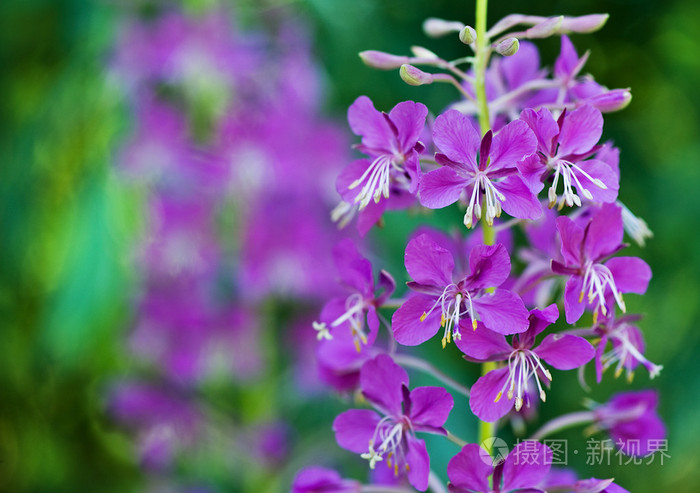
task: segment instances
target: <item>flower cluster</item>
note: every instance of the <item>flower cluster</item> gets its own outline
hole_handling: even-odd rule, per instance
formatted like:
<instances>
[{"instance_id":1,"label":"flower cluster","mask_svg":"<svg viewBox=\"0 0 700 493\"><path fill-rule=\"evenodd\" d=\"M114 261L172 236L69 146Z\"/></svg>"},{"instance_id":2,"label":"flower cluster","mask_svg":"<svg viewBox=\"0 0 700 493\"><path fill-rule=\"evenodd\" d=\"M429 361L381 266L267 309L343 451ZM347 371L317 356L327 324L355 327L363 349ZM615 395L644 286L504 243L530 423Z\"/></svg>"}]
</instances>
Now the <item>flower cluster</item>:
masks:
<instances>
[{"instance_id":1,"label":"flower cluster","mask_svg":"<svg viewBox=\"0 0 700 493\"><path fill-rule=\"evenodd\" d=\"M343 227L356 216L359 233L364 236L388 209L459 209L465 225L447 233L423 226L408 239L404 254L408 293L395 299L393 277L381 269L376 285L371 262L360 255L350 239L343 240L334 251L336 266L350 295L330 300L314 324L319 342L316 356L325 381L339 391L350 393L374 409L353 409L339 414L333 427L338 445L366 459L371 470L386 462L399 488L443 491L444 469L436 469L420 433L436 434L462 446L446 466L450 492L569 491L577 492L626 491L611 480L581 479L551 468L551 450L537 441L523 441L506 456L493 457L483 444L468 444L445 429L454 403L450 391L468 396L471 412L482 422L479 442L497 435L498 427L510 422L530 427L535 409L557 391L556 370L578 370L582 378L587 364L593 360L598 383L605 369L616 365L616 376L626 370L629 379L641 364L653 379L662 368L647 359L640 329L631 324L640 317L628 313L624 295L646 293L652 269L639 257L622 256L624 231L640 245L652 234L619 200L620 178L619 151L611 141L602 141L604 114L623 109L632 99L628 89L608 89L582 72L589 54L578 55L568 34L593 32L604 25L607 15L572 17L507 16L486 31L484 10L477 10L477 30L458 22L428 19L423 26L429 36L456 34L475 54L449 62L423 47L412 47L412 57L367 50L359 55L367 65L381 69L397 69L404 82L416 86L445 82L457 90L458 100L433 117L422 103L402 101L387 113L378 111L368 96L360 96L348 109L348 123L361 142L355 147L366 156L349 164L339 175L335 184L341 200L331 215ZM607 431L623 454L651 455L666 432L656 412L655 392L616 394L609 403L555 418L530 435L537 440L575 424L589 424L590 432ZM482 376L469 387L441 372L437 363L412 355L406 347L432 343L439 332L442 349L454 342L466 361L482 364ZM322 468L301 471L291 491L374 491L372 483L364 486ZM538 50L530 40L560 35L561 49L552 69L541 68ZM444 387L410 387L406 369L428 373ZM377 337L383 324L387 336Z\"/></svg>"}]
</instances>

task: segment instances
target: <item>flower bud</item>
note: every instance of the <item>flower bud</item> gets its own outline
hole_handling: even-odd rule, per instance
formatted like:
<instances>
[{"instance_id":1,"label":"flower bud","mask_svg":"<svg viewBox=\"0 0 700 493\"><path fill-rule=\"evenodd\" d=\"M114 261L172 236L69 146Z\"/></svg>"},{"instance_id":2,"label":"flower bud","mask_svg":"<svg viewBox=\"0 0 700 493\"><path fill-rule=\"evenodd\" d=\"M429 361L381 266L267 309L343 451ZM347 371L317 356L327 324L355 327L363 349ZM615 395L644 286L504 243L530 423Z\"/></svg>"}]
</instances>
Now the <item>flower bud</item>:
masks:
<instances>
[{"instance_id":1,"label":"flower bud","mask_svg":"<svg viewBox=\"0 0 700 493\"><path fill-rule=\"evenodd\" d=\"M476 32L473 28L469 26L465 26L459 33L459 38L461 42L468 45L474 43L476 39Z\"/></svg>"},{"instance_id":2,"label":"flower bud","mask_svg":"<svg viewBox=\"0 0 700 493\"><path fill-rule=\"evenodd\" d=\"M564 18L563 16L559 16L550 18L526 30L526 37L533 39L545 38L561 32L562 25Z\"/></svg>"},{"instance_id":3,"label":"flower bud","mask_svg":"<svg viewBox=\"0 0 700 493\"><path fill-rule=\"evenodd\" d=\"M431 84L433 81L433 75L429 73L423 71L411 65L407 64L403 64L400 69L400 76L403 81L410 85L414 86L418 86L427 84Z\"/></svg>"},{"instance_id":4,"label":"flower bud","mask_svg":"<svg viewBox=\"0 0 700 493\"><path fill-rule=\"evenodd\" d=\"M385 70L389 70L398 68L403 64L408 62L411 58L404 56L399 56L379 51L369 50L360 52L359 55L363 62L370 67Z\"/></svg>"},{"instance_id":5,"label":"flower bud","mask_svg":"<svg viewBox=\"0 0 700 493\"><path fill-rule=\"evenodd\" d=\"M427 36L435 38L444 36L453 32L459 32L464 28L464 24L457 21L449 21L437 18L427 18L423 24L423 30Z\"/></svg>"},{"instance_id":6,"label":"flower bud","mask_svg":"<svg viewBox=\"0 0 700 493\"><path fill-rule=\"evenodd\" d=\"M562 32L590 33L598 30L602 28L609 18L609 14L593 14L577 17L564 17L562 24Z\"/></svg>"},{"instance_id":7,"label":"flower bud","mask_svg":"<svg viewBox=\"0 0 700 493\"><path fill-rule=\"evenodd\" d=\"M615 112L623 109L628 106L631 101L632 96L629 89L614 89L592 97L586 100L586 102L592 105L603 113Z\"/></svg>"},{"instance_id":8,"label":"flower bud","mask_svg":"<svg viewBox=\"0 0 700 493\"><path fill-rule=\"evenodd\" d=\"M411 51L415 57L420 58L431 59L435 60L440 58L433 52L425 48L418 46L412 46Z\"/></svg>"},{"instance_id":9,"label":"flower bud","mask_svg":"<svg viewBox=\"0 0 700 493\"><path fill-rule=\"evenodd\" d=\"M495 50L498 53L504 56L511 56L518 52L519 46L519 42L517 38L511 37L512 38L507 38L496 45Z\"/></svg>"}]
</instances>

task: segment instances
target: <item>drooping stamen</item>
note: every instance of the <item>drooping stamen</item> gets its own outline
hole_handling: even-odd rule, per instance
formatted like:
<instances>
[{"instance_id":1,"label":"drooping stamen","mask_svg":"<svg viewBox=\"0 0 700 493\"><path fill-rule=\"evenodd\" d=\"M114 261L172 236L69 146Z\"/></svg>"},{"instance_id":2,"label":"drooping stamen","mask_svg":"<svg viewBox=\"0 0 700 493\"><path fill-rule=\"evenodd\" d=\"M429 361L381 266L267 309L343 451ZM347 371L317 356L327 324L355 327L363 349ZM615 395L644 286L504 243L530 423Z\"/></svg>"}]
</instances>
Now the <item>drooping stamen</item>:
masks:
<instances>
[{"instance_id":1,"label":"drooping stamen","mask_svg":"<svg viewBox=\"0 0 700 493\"><path fill-rule=\"evenodd\" d=\"M404 432L411 429L410 421L404 417L398 420L394 417L390 416L384 416L377 424L372 439L369 441L368 452L361 454L362 458L370 461L370 468L373 470L377 462L382 462L386 453L387 465L391 469L393 464L394 474L398 476L399 468L399 464L403 463L408 471L408 465L405 461L405 454L402 445L402 440ZM378 443L376 450L373 446Z\"/></svg>"},{"instance_id":2,"label":"drooping stamen","mask_svg":"<svg viewBox=\"0 0 700 493\"><path fill-rule=\"evenodd\" d=\"M355 345L358 352L361 350L361 344L367 344L368 340L367 335L364 329L364 312L366 307L364 299L360 293L352 293L346 300L345 305L346 311L331 323L331 327L336 327L347 321L350 326L352 334L354 338Z\"/></svg>"},{"instance_id":3,"label":"drooping stamen","mask_svg":"<svg viewBox=\"0 0 700 493\"><path fill-rule=\"evenodd\" d=\"M645 246L646 239L653 238L653 233L644 220L634 215L619 199L616 203L622 208L622 213L623 227L630 237L640 246Z\"/></svg>"},{"instance_id":4,"label":"drooping stamen","mask_svg":"<svg viewBox=\"0 0 700 493\"><path fill-rule=\"evenodd\" d=\"M476 313L473 306L471 296L467 290L463 292L453 283L446 287L430 309L421 315L420 320L422 323L439 305L441 312L441 321L440 325L444 328L444 333L441 341L443 348L454 339L458 341L462 337L459 328L460 319L465 315L469 315L474 330L476 329L477 323Z\"/></svg>"},{"instance_id":5,"label":"drooping stamen","mask_svg":"<svg viewBox=\"0 0 700 493\"><path fill-rule=\"evenodd\" d=\"M351 204L342 200L331 212L331 218L334 223L338 223L338 227L341 229L345 227L354 217L357 213L360 207L356 204Z\"/></svg>"},{"instance_id":6,"label":"drooping stamen","mask_svg":"<svg viewBox=\"0 0 700 493\"><path fill-rule=\"evenodd\" d=\"M473 218L474 214L480 221L483 212L485 219L489 225L493 225L494 218L500 217L502 210L501 204L507 198L496 188L488 177L485 172L481 172L475 173L475 178L469 204L464 217L464 223L469 229L474 225ZM484 206L482 207L480 201L481 189L484 193Z\"/></svg>"},{"instance_id":7,"label":"drooping stamen","mask_svg":"<svg viewBox=\"0 0 700 493\"><path fill-rule=\"evenodd\" d=\"M610 334L611 340L616 341L618 344L613 343L612 349L604 354L601 359L603 371L617 363L615 370L615 378L619 377L626 367L627 371L627 379L631 382L634 377L634 371L626 364L632 359L643 365L649 371L649 375L652 379L659 375L664 366L655 364L647 359L641 352L631 338L626 326L623 325Z\"/></svg>"},{"instance_id":8,"label":"drooping stamen","mask_svg":"<svg viewBox=\"0 0 700 493\"><path fill-rule=\"evenodd\" d=\"M502 387L495 398L494 402L499 402L505 392L508 399L515 400L514 405L516 411L520 411L524 403L529 408L530 404L527 392L530 378L534 377L539 393L540 399L545 403L546 395L540 381L540 371L551 383L552 379L552 375L542 364L540 358L533 351L526 349L516 349L509 355L508 362L508 375Z\"/></svg>"},{"instance_id":9,"label":"drooping stamen","mask_svg":"<svg viewBox=\"0 0 700 493\"><path fill-rule=\"evenodd\" d=\"M592 303L594 300L598 300L594 310L594 323L596 323L599 310L605 317L608 312L605 296L608 288L609 287L617 304L624 314L626 311L626 307L623 297L622 292L617 289L612 273L605 265L589 261L587 262L582 287L579 298L579 303L583 302L585 296L587 295L588 303Z\"/></svg>"},{"instance_id":10,"label":"drooping stamen","mask_svg":"<svg viewBox=\"0 0 700 493\"><path fill-rule=\"evenodd\" d=\"M562 195L559 203L558 210L561 210L565 204L570 207L574 205L581 207L581 199L575 192L573 186L588 200L592 200L593 196L590 191L582 183L577 173L583 176L596 186L602 189L609 188L599 179L593 177L576 164L562 159L555 159L552 167L555 172L553 182L548 191L549 207L552 208L556 204L557 198L557 186L561 175L563 186Z\"/></svg>"},{"instance_id":11,"label":"drooping stamen","mask_svg":"<svg viewBox=\"0 0 700 493\"><path fill-rule=\"evenodd\" d=\"M353 182L348 188L350 191L364 183L364 184L354 201L359 204L359 210L365 209L372 199L378 204L382 196L389 199L389 190L393 169L402 174L404 170L400 165L403 161L402 157L388 154L383 154L376 158L358 179Z\"/></svg>"}]
</instances>

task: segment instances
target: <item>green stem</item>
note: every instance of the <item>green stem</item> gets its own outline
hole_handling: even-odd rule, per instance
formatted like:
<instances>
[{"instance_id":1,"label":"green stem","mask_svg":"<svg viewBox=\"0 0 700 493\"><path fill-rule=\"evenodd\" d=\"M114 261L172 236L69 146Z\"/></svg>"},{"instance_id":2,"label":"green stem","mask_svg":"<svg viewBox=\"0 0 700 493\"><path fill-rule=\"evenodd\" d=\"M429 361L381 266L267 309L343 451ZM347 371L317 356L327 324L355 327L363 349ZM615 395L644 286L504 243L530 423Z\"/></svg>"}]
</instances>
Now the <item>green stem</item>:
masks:
<instances>
[{"instance_id":1,"label":"green stem","mask_svg":"<svg viewBox=\"0 0 700 493\"><path fill-rule=\"evenodd\" d=\"M474 69L475 77L474 83L480 129L482 136L490 130L490 121L488 104L486 96L485 77L490 52L489 39L486 28L487 18L487 6L488 0L476 0L476 20L475 27L476 33ZM480 421L479 426L478 443L482 443L488 438L495 436L497 424ZM484 245L493 245L495 241L495 232L493 227L482 221ZM482 366L482 375L486 374L497 367L494 362L484 362Z\"/></svg>"},{"instance_id":2,"label":"green stem","mask_svg":"<svg viewBox=\"0 0 700 493\"><path fill-rule=\"evenodd\" d=\"M489 39L486 30L486 22L487 4L488 0L477 0L476 5L476 31L475 54L474 70L475 76L475 94L476 96L480 129L483 136L490 128L489 110L486 95L485 79L486 69L490 53Z\"/></svg>"}]
</instances>

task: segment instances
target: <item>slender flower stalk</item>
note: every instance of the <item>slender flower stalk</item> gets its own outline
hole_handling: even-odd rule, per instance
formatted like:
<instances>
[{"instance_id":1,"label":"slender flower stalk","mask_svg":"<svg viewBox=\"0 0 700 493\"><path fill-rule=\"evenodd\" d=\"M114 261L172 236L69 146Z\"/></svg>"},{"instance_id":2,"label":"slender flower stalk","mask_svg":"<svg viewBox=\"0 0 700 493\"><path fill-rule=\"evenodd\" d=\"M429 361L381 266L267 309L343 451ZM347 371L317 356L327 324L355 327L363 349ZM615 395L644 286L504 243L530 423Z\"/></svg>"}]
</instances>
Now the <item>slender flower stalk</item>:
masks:
<instances>
[{"instance_id":1,"label":"slender flower stalk","mask_svg":"<svg viewBox=\"0 0 700 493\"><path fill-rule=\"evenodd\" d=\"M431 376L449 386L457 392L469 398L470 392L469 388L459 383L439 370L433 365L422 359L414 356L403 354L394 355L394 361L400 365L405 367L419 370L426 374Z\"/></svg>"},{"instance_id":2,"label":"slender flower stalk","mask_svg":"<svg viewBox=\"0 0 700 493\"><path fill-rule=\"evenodd\" d=\"M565 414L553 419L545 424L530 437L530 440L540 440L551 435L569 428L576 426L589 424L595 420L595 414L591 411L581 411Z\"/></svg>"}]
</instances>

